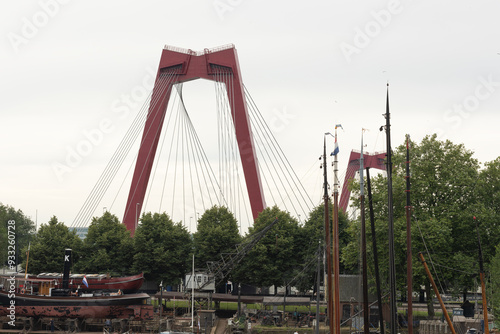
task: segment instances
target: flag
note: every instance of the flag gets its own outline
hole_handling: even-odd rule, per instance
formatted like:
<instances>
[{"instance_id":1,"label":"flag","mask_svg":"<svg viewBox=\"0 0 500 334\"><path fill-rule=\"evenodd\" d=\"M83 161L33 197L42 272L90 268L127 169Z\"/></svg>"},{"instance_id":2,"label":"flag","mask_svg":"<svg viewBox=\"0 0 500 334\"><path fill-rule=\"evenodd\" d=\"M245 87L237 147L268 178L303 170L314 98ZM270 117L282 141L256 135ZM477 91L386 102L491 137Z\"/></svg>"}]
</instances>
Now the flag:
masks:
<instances>
[{"instance_id":1,"label":"flag","mask_svg":"<svg viewBox=\"0 0 500 334\"><path fill-rule=\"evenodd\" d=\"M331 154L331 156L334 156L338 154L339 152L339 147L337 141L335 141L335 145L334 150Z\"/></svg>"},{"instance_id":2,"label":"flag","mask_svg":"<svg viewBox=\"0 0 500 334\"><path fill-rule=\"evenodd\" d=\"M336 156L339 152L339 147L337 141L336 130L335 132L335 143L334 150L331 154L331 156ZM336 124L335 127L335 131L337 128L341 128L343 129L341 124Z\"/></svg>"},{"instance_id":3,"label":"flag","mask_svg":"<svg viewBox=\"0 0 500 334\"><path fill-rule=\"evenodd\" d=\"M86 277L85 275L82 281L84 285L88 288L89 288L88 282Z\"/></svg>"}]
</instances>

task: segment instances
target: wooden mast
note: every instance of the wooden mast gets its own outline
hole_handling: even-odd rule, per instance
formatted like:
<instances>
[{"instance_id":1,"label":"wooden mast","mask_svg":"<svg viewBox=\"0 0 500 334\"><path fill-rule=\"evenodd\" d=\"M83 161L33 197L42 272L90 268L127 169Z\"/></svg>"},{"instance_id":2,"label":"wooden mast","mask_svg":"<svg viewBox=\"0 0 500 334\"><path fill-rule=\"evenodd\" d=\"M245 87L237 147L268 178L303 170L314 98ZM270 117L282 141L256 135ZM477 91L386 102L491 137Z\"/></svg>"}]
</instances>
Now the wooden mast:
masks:
<instances>
[{"instance_id":1,"label":"wooden mast","mask_svg":"<svg viewBox=\"0 0 500 334\"><path fill-rule=\"evenodd\" d=\"M386 113L385 112L386 126L385 124L387 147L387 159L386 164L387 172L388 194L388 228L389 250L389 273L390 295L390 310L391 334L397 334L397 325L396 284L394 238L393 208L392 185L392 158L390 132L390 123L389 100L389 94L388 90L389 84L387 84Z\"/></svg>"},{"instance_id":2,"label":"wooden mast","mask_svg":"<svg viewBox=\"0 0 500 334\"><path fill-rule=\"evenodd\" d=\"M420 251L419 256L421 261L427 274L431 284L440 304L441 308L452 334L456 334L456 332L454 328L451 320L445 306L440 294L435 283L433 279L430 271L424 258L422 253Z\"/></svg>"},{"instance_id":3,"label":"wooden mast","mask_svg":"<svg viewBox=\"0 0 500 334\"><path fill-rule=\"evenodd\" d=\"M478 242L479 258L480 276L481 286L482 300L483 312L484 332L485 334L489 334L488 313L486 297L485 283L484 280L485 273L484 272L483 260L481 244L479 231L478 226L475 215L473 218L475 222L476 226Z\"/></svg>"},{"instance_id":4,"label":"wooden mast","mask_svg":"<svg viewBox=\"0 0 500 334\"><path fill-rule=\"evenodd\" d=\"M360 166L359 172L360 174L360 200L361 222L361 245L362 267L362 282L363 300L363 304L364 334L369 334L370 332L369 312L368 299L368 289L367 266L366 243L365 209L364 200L364 179L363 172L364 168L363 147L363 136L364 128L362 131L361 143Z\"/></svg>"},{"instance_id":5,"label":"wooden mast","mask_svg":"<svg viewBox=\"0 0 500 334\"><path fill-rule=\"evenodd\" d=\"M408 323L408 334L413 334L413 316L412 297L413 293L412 286L412 259L411 236L411 215L410 192L410 171L409 166L410 162L409 151L409 140L410 136L407 134L406 169L406 207L405 205L407 228L407 291L408 289L407 295L408 315L407 319Z\"/></svg>"},{"instance_id":6,"label":"wooden mast","mask_svg":"<svg viewBox=\"0 0 500 334\"><path fill-rule=\"evenodd\" d=\"M375 277L376 281L377 299L378 306L379 310L379 322L380 334L385 334L384 322L383 317L383 309L381 291L381 286L379 269L378 258L378 252L376 238L376 232L374 218L373 202L371 188L371 184L369 172L369 168L366 168L367 180L368 201L369 205L370 219L372 238L372 245L374 257Z\"/></svg>"},{"instance_id":7,"label":"wooden mast","mask_svg":"<svg viewBox=\"0 0 500 334\"><path fill-rule=\"evenodd\" d=\"M338 161L337 157L339 150L337 140L337 128L342 128L341 124L335 124L335 148L333 153L334 157L334 191L333 198L334 196L333 219L333 230L334 260L333 258L334 266L334 292L333 290L334 298L334 316L335 334L341 334L340 330L341 316L340 304L339 273L340 269L339 262L339 211L338 198L339 194L338 167Z\"/></svg>"},{"instance_id":8,"label":"wooden mast","mask_svg":"<svg viewBox=\"0 0 500 334\"><path fill-rule=\"evenodd\" d=\"M26 269L25 270L25 279L27 279L28 273L28 265L29 259L30 245L30 241L29 243L27 253Z\"/></svg>"},{"instance_id":9,"label":"wooden mast","mask_svg":"<svg viewBox=\"0 0 500 334\"><path fill-rule=\"evenodd\" d=\"M332 256L331 252L330 223L329 219L328 196L327 170L326 159L326 136L324 139L323 165L324 179L324 218L325 240L325 254L327 261L327 290L325 295L327 300L328 319L330 323L330 334L333 334L333 323L334 319L333 314L332 282Z\"/></svg>"}]
</instances>

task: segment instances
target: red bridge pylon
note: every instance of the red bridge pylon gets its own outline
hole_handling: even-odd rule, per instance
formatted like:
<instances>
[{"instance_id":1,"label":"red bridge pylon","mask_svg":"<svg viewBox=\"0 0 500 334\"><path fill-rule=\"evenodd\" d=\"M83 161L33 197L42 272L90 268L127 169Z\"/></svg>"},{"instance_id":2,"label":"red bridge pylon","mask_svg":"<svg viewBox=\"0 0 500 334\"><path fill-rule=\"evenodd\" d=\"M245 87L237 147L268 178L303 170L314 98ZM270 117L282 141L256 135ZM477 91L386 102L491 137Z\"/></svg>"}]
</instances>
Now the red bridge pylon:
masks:
<instances>
[{"instance_id":1,"label":"red bridge pylon","mask_svg":"<svg viewBox=\"0 0 500 334\"><path fill-rule=\"evenodd\" d=\"M348 204L350 197L350 191L348 186L351 179L354 179L355 173L359 171L360 163L360 152L353 150L350 155L347 169L342 189L341 197L340 198L339 207L343 209L344 212L346 212ZM372 154L364 152L363 155L365 168L374 168L382 170L386 170L385 161L386 153L376 153Z\"/></svg>"},{"instance_id":2,"label":"red bridge pylon","mask_svg":"<svg viewBox=\"0 0 500 334\"><path fill-rule=\"evenodd\" d=\"M213 49L209 49L199 52L166 46L162 52L147 118L137 159L124 215L123 222L132 235L134 234L142 207L165 115L173 85L201 78L225 83L239 150L253 217L255 219L265 207L265 203L263 194L254 145L236 50L233 45Z\"/></svg>"}]
</instances>

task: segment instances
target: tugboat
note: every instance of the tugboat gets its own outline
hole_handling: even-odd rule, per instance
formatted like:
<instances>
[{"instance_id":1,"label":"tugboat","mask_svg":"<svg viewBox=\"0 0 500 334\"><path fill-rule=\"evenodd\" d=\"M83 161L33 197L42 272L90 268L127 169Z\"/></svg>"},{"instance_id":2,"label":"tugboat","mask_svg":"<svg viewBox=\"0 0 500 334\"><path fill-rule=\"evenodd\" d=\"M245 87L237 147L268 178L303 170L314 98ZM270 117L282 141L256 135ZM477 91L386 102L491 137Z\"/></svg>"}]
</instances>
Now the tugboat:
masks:
<instances>
[{"instance_id":1,"label":"tugboat","mask_svg":"<svg viewBox=\"0 0 500 334\"><path fill-rule=\"evenodd\" d=\"M13 309L15 316L38 317L91 318L134 318L140 320L149 320L153 318L153 306L145 304L150 295L143 293L123 294L121 290L114 292L83 291L79 289L69 288L69 272L71 261L71 249L66 249L64 259L64 270L62 282L62 288L57 288L57 279L17 278L15 276L2 278L0 294L0 316L9 316Z\"/></svg>"},{"instance_id":2,"label":"tugboat","mask_svg":"<svg viewBox=\"0 0 500 334\"><path fill-rule=\"evenodd\" d=\"M120 290L124 293L132 293L138 291L142 285L144 280L144 275L141 273L136 275L119 277L111 277L105 274L71 274L69 278L69 289L93 290ZM30 278L36 278L42 280L56 280L58 284L62 284L63 274L59 273L42 273L34 277L30 275ZM84 277L87 283L86 285L83 281Z\"/></svg>"}]
</instances>

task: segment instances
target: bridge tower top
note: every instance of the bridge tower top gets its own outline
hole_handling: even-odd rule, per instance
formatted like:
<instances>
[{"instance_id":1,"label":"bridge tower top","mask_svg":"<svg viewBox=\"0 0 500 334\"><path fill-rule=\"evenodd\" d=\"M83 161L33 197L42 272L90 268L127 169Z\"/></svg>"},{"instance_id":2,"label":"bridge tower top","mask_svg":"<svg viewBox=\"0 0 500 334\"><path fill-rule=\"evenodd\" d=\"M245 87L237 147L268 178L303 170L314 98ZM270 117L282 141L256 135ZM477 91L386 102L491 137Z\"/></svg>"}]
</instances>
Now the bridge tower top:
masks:
<instances>
[{"instance_id":1,"label":"bridge tower top","mask_svg":"<svg viewBox=\"0 0 500 334\"><path fill-rule=\"evenodd\" d=\"M135 168L124 215L123 222L129 231L134 234L142 207L164 119L173 85L202 78L224 83L226 88L237 141L253 218L255 219L265 208L265 204L252 133L248 113L236 49L233 44L220 47L195 51L166 45L162 51L148 113L136 162Z\"/></svg>"},{"instance_id":2,"label":"bridge tower top","mask_svg":"<svg viewBox=\"0 0 500 334\"><path fill-rule=\"evenodd\" d=\"M350 195L350 191L348 186L351 179L353 179L355 175L359 171L360 163L360 152L356 150L352 150L349 159L340 199L339 206L345 213L349 202ZM380 153L376 152L372 154L364 152L363 155L364 164L364 168L374 168L382 170L386 170L385 161L386 153L384 152Z\"/></svg>"}]
</instances>

